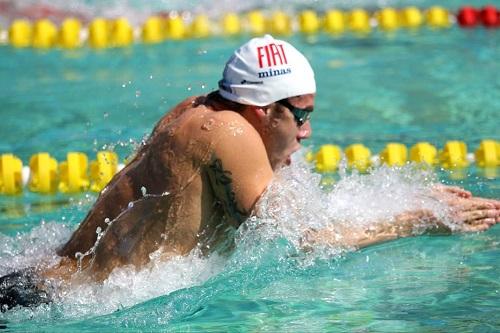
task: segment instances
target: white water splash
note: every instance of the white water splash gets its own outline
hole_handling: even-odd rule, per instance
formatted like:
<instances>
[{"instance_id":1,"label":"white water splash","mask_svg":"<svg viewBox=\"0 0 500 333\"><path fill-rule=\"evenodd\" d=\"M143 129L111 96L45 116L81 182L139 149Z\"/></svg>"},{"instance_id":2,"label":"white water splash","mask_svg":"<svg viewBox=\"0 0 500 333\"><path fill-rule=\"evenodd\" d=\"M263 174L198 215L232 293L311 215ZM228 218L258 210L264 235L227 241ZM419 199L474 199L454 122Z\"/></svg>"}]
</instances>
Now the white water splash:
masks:
<instances>
[{"instance_id":1,"label":"white water splash","mask_svg":"<svg viewBox=\"0 0 500 333\"><path fill-rule=\"evenodd\" d=\"M436 183L434 175L428 171L416 168L413 164L402 167L392 167L382 166L374 170L368 175L355 174L340 180L333 190L327 197L330 215L338 220L351 221L351 223L368 225L378 220L385 220L407 211L427 209L440 214L445 207L430 195L432 188Z\"/></svg>"},{"instance_id":2,"label":"white water splash","mask_svg":"<svg viewBox=\"0 0 500 333\"><path fill-rule=\"evenodd\" d=\"M165 262L155 259L145 268L139 271L131 266L122 267L114 270L103 283L81 282L76 275L71 284L62 289L57 296L57 308L68 318L78 318L100 314L105 314L137 304L159 296L166 295L177 290L202 284L211 277L217 274L223 269L226 259L215 254L208 257L201 256L197 250L184 257L180 256L174 257Z\"/></svg>"},{"instance_id":3,"label":"white water splash","mask_svg":"<svg viewBox=\"0 0 500 333\"><path fill-rule=\"evenodd\" d=\"M55 249L61 244L68 239L71 233L71 228L59 223L42 221L40 225L34 228L28 233L18 233L15 237L10 237L0 233L0 277L13 271L29 267L33 267L39 264L51 265L59 261L59 257L55 256Z\"/></svg>"},{"instance_id":4,"label":"white water splash","mask_svg":"<svg viewBox=\"0 0 500 333\"><path fill-rule=\"evenodd\" d=\"M254 244L265 240L284 238L291 242L299 252L304 246L304 235L309 230L319 230L341 226L343 230L362 227L368 229L382 223L391 223L398 214L414 211L429 211L453 229L452 222L448 221L448 207L430 195L437 180L431 171L418 168L414 165L394 168L383 166L377 168L367 175L354 174L346 175L345 169L338 172L342 177L330 191L322 190L319 185L321 180L320 175L313 173L310 166L303 161L294 161L293 167L286 167L279 172L258 203L256 210L257 217L252 218L240 232L239 241L245 244ZM314 244L311 255L323 258L337 256L348 250L341 241L346 235L338 233L339 246ZM421 233L427 226L425 221L415 222L414 233Z\"/></svg>"}]
</instances>

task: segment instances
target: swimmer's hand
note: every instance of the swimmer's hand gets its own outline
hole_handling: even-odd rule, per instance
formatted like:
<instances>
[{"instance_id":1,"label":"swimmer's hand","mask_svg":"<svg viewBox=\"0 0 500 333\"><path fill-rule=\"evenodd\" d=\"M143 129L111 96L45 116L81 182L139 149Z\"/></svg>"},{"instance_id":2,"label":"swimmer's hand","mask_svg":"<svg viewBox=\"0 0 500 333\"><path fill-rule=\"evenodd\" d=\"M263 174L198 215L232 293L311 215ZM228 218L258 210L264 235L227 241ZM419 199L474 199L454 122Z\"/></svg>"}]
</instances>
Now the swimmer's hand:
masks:
<instances>
[{"instance_id":1,"label":"swimmer's hand","mask_svg":"<svg viewBox=\"0 0 500 333\"><path fill-rule=\"evenodd\" d=\"M432 190L436 195L443 194L449 194L464 198L470 198L472 197L472 193L460 187L456 186L451 186L442 184L438 184L434 186Z\"/></svg>"},{"instance_id":2,"label":"swimmer's hand","mask_svg":"<svg viewBox=\"0 0 500 333\"><path fill-rule=\"evenodd\" d=\"M434 187L432 195L434 198L448 207L448 218L440 218L430 211L423 210L404 213L396 216L395 220L401 231L400 237L409 236L422 233L440 234L454 232L478 232L483 231L500 222L500 201L496 200L477 197L473 197L471 193L461 188L442 185ZM412 224L414 224L413 228L408 227Z\"/></svg>"},{"instance_id":3,"label":"swimmer's hand","mask_svg":"<svg viewBox=\"0 0 500 333\"><path fill-rule=\"evenodd\" d=\"M455 230L463 232L476 232L483 231L500 222L500 201L492 199L487 199L478 197L466 196L460 194L460 192L446 191L434 192L433 196L441 202L446 204L450 210L449 214Z\"/></svg>"}]
</instances>

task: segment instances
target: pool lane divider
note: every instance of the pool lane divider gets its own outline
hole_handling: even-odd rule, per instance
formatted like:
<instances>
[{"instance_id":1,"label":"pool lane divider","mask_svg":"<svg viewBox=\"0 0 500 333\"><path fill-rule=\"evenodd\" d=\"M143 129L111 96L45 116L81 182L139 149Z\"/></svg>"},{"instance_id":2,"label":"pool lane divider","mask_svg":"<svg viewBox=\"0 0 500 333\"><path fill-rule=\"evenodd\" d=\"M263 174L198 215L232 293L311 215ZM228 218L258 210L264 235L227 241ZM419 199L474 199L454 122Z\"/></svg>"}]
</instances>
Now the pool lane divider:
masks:
<instances>
[{"instance_id":1,"label":"pool lane divider","mask_svg":"<svg viewBox=\"0 0 500 333\"><path fill-rule=\"evenodd\" d=\"M23 166L22 160L10 153L0 154L0 194L7 195L14 195L21 194L25 186L32 192L44 194L65 193L79 193L88 191L101 192L115 174L125 166L119 163L117 153L110 151L99 151L95 159L89 163L87 154L79 152L68 152L65 160L58 163L48 152L42 152L32 155L27 166ZM500 164L500 142L493 140L483 140L474 153L468 153L466 144L462 141L447 141L441 151L428 142L418 142L411 147L408 155L408 148L402 143L388 143L378 155L372 155L371 150L361 143L351 144L343 150L338 145L328 144L322 146L315 152L310 151L306 157L308 161L314 164L316 171L327 174L337 172L342 159L346 159L348 169L355 169L361 172L366 172L372 167L383 164L391 166L402 166L410 162L416 163L431 167L439 166L448 170L461 170L474 163L480 168L489 169L488 178L496 178L496 169Z\"/></svg>"},{"instance_id":2,"label":"pool lane divider","mask_svg":"<svg viewBox=\"0 0 500 333\"><path fill-rule=\"evenodd\" d=\"M450 170L462 169L467 167L472 163L481 168L497 168L500 164L500 142L493 140L482 140L474 153L468 153L466 142L453 140L445 143L444 147L440 150L428 142L418 142L411 147L408 155L408 149L405 144L392 142L387 144L378 155L372 155L370 149L360 143L352 144L345 148L344 153L339 145L328 144L321 146L317 152L309 152L306 157L308 161L314 163L317 171L323 173L332 173L337 171L340 165L342 158L345 158L349 169L356 169L361 172L365 172L371 167L383 164L391 166L402 166L409 162L412 162L433 167L438 166Z\"/></svg>"},{"instance_id":3,"label":"pool lane divider","mask_svg":"<svg viewBox=\"0 0 500 333\"><path fill-rule=\"evenodd\" d=\"M69 152L66 157L66 160L59 163L47 152L42 152L32 155L29 161L29 166L23 166L22 162L19 158L12 154L8 153L0 155L0 194L11 195L21 194L26 185L31 192L46 194L53 194L57 192L68 193L73 193L84 192L90 190L96 192L102 191L115 174L125 166L118 163L118 157L115 152L107 151L99 151L96 156L96 159L88 163L88 156L80 152Z\"/></svg>"},{"instance_id":4,"label":"pool lane divider","mask_svg":"<svg viewBox=\"0 0 500 333\"><path fill-rule=\"evenodd\" d=\"M390 7L371 12L358 7L347 11L332 9L319 13L313 10L304 10L295 15L282 11L264 12L257 9L243 14L227 13L215 20L203 14L197 15L172 11L167 15L148 17L141 26L135 27L124 17L110 19L98 17L85 24L75 18L65 18L58 26L50 20L45 18L33 22L23 19L15 19L6 31L0 34L0 40L17 48L31 47L43 49L58 47L70 49L86 45L98 49L113 47L125 47L140 41L151 44L172 40L207 38L214 35L233 36L244 34L259 35L270 33L279 36L288 36L296 32L306 35L312 35L323 32L335 36L350 32L360 35L367 35L375 28L388 32L404 28L413 30L426 26L433 28L447 28L458 22L459 27L469 28L481 25L487 28L500 28L500 11L495 7L491 5L480 8L464 5L456 14L440 6L434 6L424 10L412 6L399 9Z\"/></svg>"}]
</instances>

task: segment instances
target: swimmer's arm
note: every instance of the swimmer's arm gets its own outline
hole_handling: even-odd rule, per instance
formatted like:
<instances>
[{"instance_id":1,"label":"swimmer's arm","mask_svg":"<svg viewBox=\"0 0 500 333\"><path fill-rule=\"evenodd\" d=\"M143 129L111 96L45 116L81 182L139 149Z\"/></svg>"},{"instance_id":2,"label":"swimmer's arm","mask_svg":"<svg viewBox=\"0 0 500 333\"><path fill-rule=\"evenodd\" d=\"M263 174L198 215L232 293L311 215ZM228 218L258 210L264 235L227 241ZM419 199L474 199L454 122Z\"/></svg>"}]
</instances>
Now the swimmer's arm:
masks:
<instances>
[{"instance_id":1,"label":"swimmer's arm","mask_svg":"<svg viewBox=\"0 0 500 333\"><path fill-rule=\"evenodd\" d=\"M400 238L415 236L423 234L449 234L453 232L476 232L483 231L500 222L500 201L496 200L464 196L460 194L450 196L446 195L444 201L449 207L448 221L443 220L430 211L426 210L417 210L404 213L386 221L381 221L373 223L368 226L352 226L352 224L335 224L320 230L310 229L304 232L303 243L305 247L315 244L321 244L335 246L343 246L347 248L360 248Z\"/></svg>"},{"instance_id":2,"label":"swimmer's arm","mask_svg":"<svg viewBox=\"0 0 500 333\"><path fill-rule=\"evenodd\" d=\"M305 231L302 240L303 247L306 248L316 245L323 245L348 249L358 249L400 238L413 236L427 232L432 233L446 233L450 230L442 224L438 223L433 214L428 211L420 210L422 211L407 212L396 216L386 221L378 221L362 226L351 223L336 223L320 230L314 229L309 229Z\"/></svg>"},{"instance_id":3,"label":"swimmer's arm","mask_svg":"<svg viewBox=\"0 0 500 333\"><path fill-rule=\"evenodd\" d=\"M240 224L249 216L259 198L270 182L273 176L273 172L262 140L253 127L239 119L225 120L231 123L231 126L225 126L218 129L214 134L219 136L212 158L207 169L213 193L224 208L225 212Z\"/></svg>"},{"instance_id":4,"label":"swimmer's arm","mask_svg":"<svg viewBox=\"0 0 500 333\"><path fill-rule=\"evenodd\" d=\"M380 243L411 236L414 232L415 222L427 217L423 211L418 213L407 213L399 215L387 221L380 221L361 226L351 223L344 223L340 222L321 229L309 229L305 231L302 240L303 247L306 248L317 245L323 245L348 249L357 249Z\"/></svg>"}]
</instances>

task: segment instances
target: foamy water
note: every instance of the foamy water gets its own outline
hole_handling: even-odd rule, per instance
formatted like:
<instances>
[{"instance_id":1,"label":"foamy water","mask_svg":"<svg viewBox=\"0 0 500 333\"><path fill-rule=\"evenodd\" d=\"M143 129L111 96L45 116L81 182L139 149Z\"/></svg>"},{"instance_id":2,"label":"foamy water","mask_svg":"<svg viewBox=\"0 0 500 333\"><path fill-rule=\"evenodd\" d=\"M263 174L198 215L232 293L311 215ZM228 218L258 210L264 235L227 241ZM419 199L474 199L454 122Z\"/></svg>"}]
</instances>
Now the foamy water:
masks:
<instances>
[{"instance_id":1,"label":"foamy water","mask_svg":"<svg viewBox=\"0 0 500 333\"><path fill-rule=\"evenodd\" d=\"M274 180L260 200L257 206L257 216L250 219L240 231L240 238L247 244L246 236L254 239L249 244L281 237L285 238L293 244L299 252L304 245L304 233L311 229L318 230L340 226L346 229L362 226L367 229L382 223L392 223L395 216L410 211L430 211L453 230L455 224L448 216L447 206L432 196L432 189L436 182L436 177L431 171L422 169L414 165L395 168L380 166L367 175L355 174L346 174L345 170L340 170L341 179L329 190L321 189L321 176L311 171L311 166L305 162L303 158L296 158L293 167L287 167L278 172ZM338 234L339 239L338 246L312 244L317 248L314 255L327 256L338 255L347 250L353 250L342 246L342 238L349 235ZM422 221L420 225L415 223L414 233L418 234L424 231L426 222Z\"/></svg>"},{"instance_id":2,"label":"foamy water","mask_svg":"<svg viewBox=\"0 0 500 333\"><path fill-rule=\"evenodd\" d=\"M55 254L55 249L61 244L68 239L71 234L71 230L66 225L59 223L41 221L40 225L34 228L28 233L18 233L15 237L10 237L0 233L0 277L10 272L24 268L36 266L42 262L48 265L59 261L58 257Z\"/></svg>"},{"instance_id":3,"label":"foamy water","mask_svg":"<svg viewBox=\"0 0 500 333\"><path fill-rule=\"evenodd\" d=\"M41 306L33 311L25 309L10 311L0 316L10 321L23 321L30 317L49 320L55 316L69 319L84 318L113 312L185 288L201 285L220 274L229 274L245 266L263 266L269 256L279 255L283 261L295 256L297 265L312 265L316 260L333 259L351 249L341 246L313 244L313 250L303 251L303 232L312 228L318 230L340 224L351 226L361 225L369 227L409 210L427 209L444 216L447 208L428 195L436 179L431 173L411 166L400 168L379 167L368 175L346 175L344 171L340 180L330 189L322 189L320 185L321 176L311 171L310 167L299 155L293 166L285 168L279 172L258 203L255 216L249 219L237 232L235 252L227 256L214 253L207 257L202 257L196 249L187 257L176 257L167 262L161 262L152 255L153 260L144 270L136 271L132 266L114 270L105 283L81 283L78 276L68 285L56 290L54 304ZM50 265L59 259L54 255L55 248L70 237L71 230L59 221L52 221L33 228L31 232L11 237L0 235L0 274L39 264Z\"/></svg>"}]
</instances>

